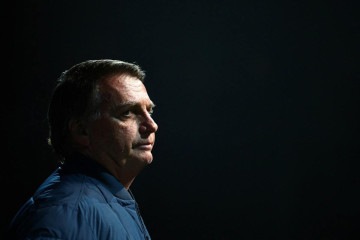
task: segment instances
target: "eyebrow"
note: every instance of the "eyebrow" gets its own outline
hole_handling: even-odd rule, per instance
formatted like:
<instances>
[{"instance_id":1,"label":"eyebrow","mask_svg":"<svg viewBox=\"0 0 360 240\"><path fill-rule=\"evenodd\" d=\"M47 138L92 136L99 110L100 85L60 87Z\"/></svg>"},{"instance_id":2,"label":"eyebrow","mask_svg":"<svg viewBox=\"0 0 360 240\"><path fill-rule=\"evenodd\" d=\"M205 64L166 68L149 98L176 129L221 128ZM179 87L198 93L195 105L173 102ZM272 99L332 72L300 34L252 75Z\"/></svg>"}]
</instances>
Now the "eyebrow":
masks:
<instances>
[{"instance_id":1,"label":"eyebrow","mask_svg":"<svg viewBox=\"0 0 360 240\"><path fill-rule=\"evenodd\" d=\"M113 106L115 110L117 108L129 107L133 106L140 105L139 102L131 101L125 101L127 102L123 102L119 104L117 104ZM156 107L156 106L151 100L150 102L147 106L147 107L151 107L152 108Z\"/></svg>"}]
</instances>

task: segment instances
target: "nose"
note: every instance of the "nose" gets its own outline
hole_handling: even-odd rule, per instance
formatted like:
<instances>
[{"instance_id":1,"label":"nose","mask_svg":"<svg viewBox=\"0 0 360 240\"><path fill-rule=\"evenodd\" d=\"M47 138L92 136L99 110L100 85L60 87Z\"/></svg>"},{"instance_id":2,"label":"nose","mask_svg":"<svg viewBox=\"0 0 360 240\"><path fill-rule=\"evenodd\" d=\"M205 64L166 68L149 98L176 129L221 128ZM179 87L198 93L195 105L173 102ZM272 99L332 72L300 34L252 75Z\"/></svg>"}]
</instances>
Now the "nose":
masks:
<instances>
[{"instance_id":1,"label":"nose","mask_svg":"<svg viewBox=\"0 0 360 240\"><path fill-rule=\"evenodd\" d=\"M147 114L144 118L140 125L139 129L140 133L154 133L158 130L158 126L157 124L151 116L150 114Z\"/></svg>"}]
</instances>

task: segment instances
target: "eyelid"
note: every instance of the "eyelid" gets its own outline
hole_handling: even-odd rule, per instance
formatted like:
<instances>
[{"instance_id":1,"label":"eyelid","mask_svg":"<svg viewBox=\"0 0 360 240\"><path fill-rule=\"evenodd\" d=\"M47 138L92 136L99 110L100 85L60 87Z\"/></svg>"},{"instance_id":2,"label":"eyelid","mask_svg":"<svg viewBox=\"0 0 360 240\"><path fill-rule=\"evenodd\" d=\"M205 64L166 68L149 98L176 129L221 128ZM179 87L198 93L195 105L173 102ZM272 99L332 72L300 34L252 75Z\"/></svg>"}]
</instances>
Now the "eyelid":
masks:
<instances>
[{"instance_id":1,"label":"eyelid","mask_svg":"<svg viewBox=\"0 0 360 240\"><path fill-rule=\"evenodd\" d=\"M124 115L127 115L132 111L129 109L125 110L123 112Z\"/></svg>"},{"instance_id":2,"label":"eyelid","mask_svg":"<svg viewBox=\"0 0 360 240\"><path fill-rule=\"evenodd\" d=\"M117 111L120 116L127 117L131 117L129 116L133 113L134 114L140 113L141 106L137 104L125 104L127 105L123 105L119 107L118 107ZM146 110L150 116L153 114L155 106L155 104L151 104L146 107Z\"/></svg>"}]
</instances>

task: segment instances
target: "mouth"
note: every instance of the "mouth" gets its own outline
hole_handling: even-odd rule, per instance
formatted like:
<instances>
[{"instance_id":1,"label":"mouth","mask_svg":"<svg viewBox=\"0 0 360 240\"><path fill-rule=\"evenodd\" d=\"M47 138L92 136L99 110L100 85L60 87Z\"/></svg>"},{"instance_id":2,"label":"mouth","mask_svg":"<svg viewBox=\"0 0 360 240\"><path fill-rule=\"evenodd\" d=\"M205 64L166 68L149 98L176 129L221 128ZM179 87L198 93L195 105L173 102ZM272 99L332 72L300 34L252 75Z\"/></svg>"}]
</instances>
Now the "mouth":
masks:
<instances>
[{"instance_id":1,"label":"mouth","mask_svg":"<svg viewBox=\"0 0 360 240\"><path fill-rule=\"evenodd\" d=\"M135 144L133 148L135 149L144 150L152 150L153 146L153 143L149 142L142 142L144 143L139 143Z\"/></svg>"}]
</instances>

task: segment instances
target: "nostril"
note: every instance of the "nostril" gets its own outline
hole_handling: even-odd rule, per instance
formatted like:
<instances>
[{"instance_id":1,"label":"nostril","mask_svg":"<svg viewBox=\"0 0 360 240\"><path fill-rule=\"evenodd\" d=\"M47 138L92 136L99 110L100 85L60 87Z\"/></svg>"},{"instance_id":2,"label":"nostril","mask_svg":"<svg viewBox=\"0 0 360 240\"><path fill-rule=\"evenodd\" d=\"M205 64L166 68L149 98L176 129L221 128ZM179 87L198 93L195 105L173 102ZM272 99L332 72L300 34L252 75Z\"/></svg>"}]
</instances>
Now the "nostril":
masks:
<instances>
[{"instance_id":1,"label":"nostril","mask_svg":"<svg viewBox=\"0 0 360 240\"><path fill-rule=\"evenodd\" d=\"M147 131L147 127L144 125L142 125L139 127L139 131L142 132L146 132Z\"/></svg>"}]
</instances>

